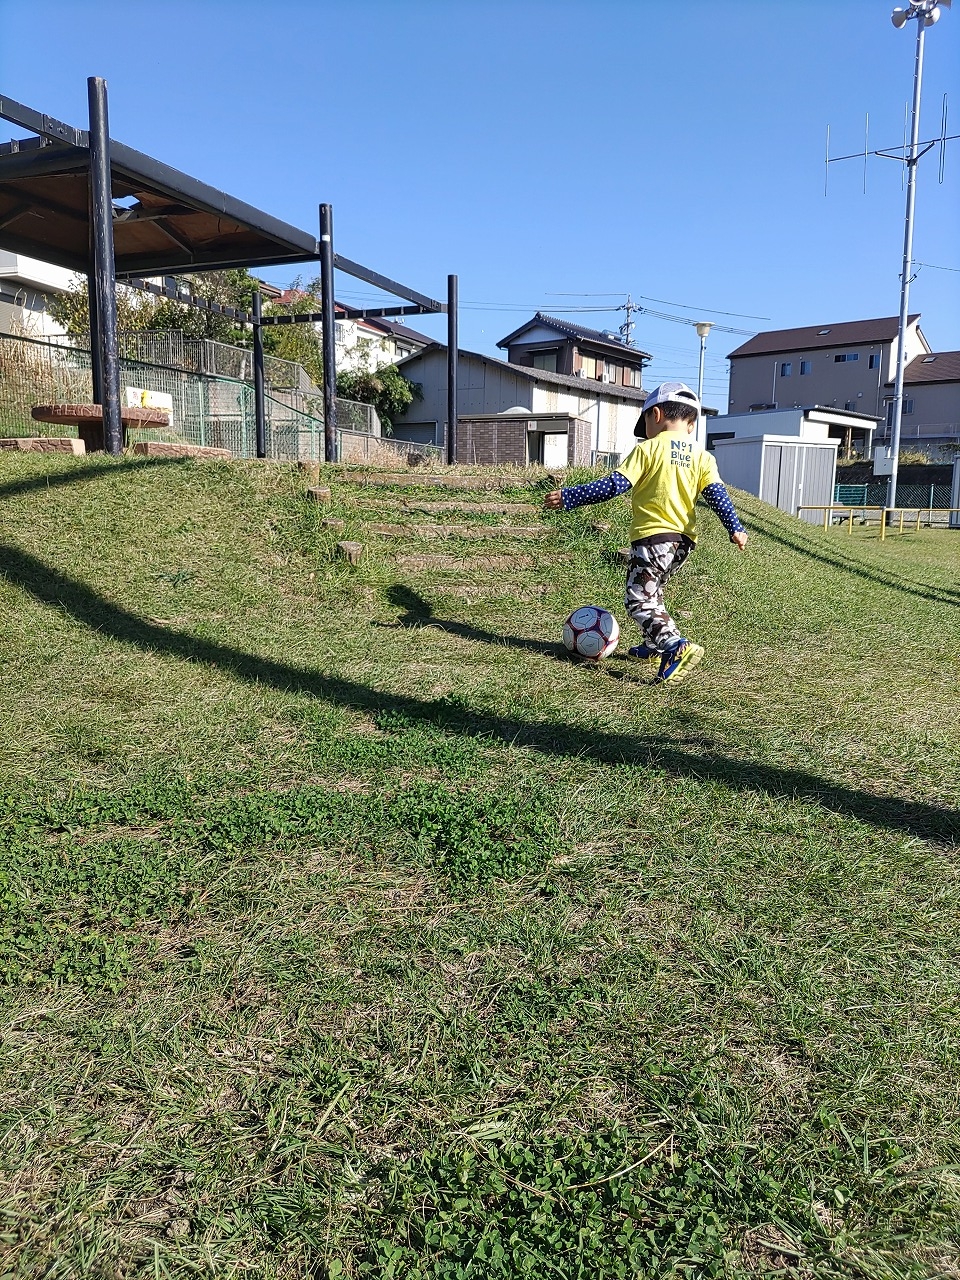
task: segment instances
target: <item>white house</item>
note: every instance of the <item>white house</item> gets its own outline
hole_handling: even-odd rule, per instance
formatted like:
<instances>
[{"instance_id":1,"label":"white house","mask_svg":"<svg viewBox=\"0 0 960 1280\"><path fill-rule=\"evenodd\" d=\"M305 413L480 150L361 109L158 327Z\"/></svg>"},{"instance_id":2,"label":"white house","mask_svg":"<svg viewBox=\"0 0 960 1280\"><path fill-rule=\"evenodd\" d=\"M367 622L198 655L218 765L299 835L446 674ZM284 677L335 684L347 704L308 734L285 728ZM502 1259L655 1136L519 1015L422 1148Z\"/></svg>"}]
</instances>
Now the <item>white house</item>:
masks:
<instances>
[{"instance_id":1,"label":"white house","mask_svg":"<svg viewBox=\"0 0 960 1280\"><path fill-rule=\"evenodd\" d=\"M67 292L75 277L72 271L16 253L0 250L0 333L16 333L31 337L46 337L63 335L65 331L47 312L45 295Z\"/></svg>"},{"instance_id":2,"label":"white house","mask_svg":"<svg viewBox=\"0 0 960 1280\"><path fill-rule=\"evenodd\" d=\"M706 445L713 450L719 442L770 435L794 437L811 442L833 440L838 442L842 456L852 456L855 452L866 458L872 457L874 435L881 421L879 417L851 410L839 410L829 406L812 405L804 407L776 408L716 416L708 420Z\"/></svg>"}]
</instances>

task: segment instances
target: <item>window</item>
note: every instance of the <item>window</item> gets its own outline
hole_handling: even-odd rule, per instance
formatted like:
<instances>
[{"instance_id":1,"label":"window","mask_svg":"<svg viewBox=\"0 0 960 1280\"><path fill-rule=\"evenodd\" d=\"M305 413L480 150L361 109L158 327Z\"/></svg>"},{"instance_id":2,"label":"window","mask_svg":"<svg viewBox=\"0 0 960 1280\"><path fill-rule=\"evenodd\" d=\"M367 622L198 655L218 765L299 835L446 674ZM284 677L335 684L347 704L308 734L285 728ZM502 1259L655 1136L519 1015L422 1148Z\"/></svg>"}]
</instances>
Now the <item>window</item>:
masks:
<instances>
[{"instance_id":1,"label":"window","mask_svg":"<svg viewBox=\"0 0 960 1280\"><path fill-rule=\"evenodd\" d=\"M812 362L808 360L801 360L800 362L799 371L800 375L809 375L812 371Z\"/></svg>"},{"instance_id":2,"label":"window","mask_svg":"<svg viewBox=\"0 0 960 1280\"><path fill-rule=\"evenodd\" d=\"M924 356L921 362L925 364L930 364L936 361L936 355Z\"/></svg>"},{"instance_id":3,"label":"window","mask_svg":"<svg viewBox=\"0 0 960 1280\"><path fill-rule=\"evenodd\" d=\"M880 353L876 352L870 354L868 365L869 369L877 369L880 365Z\"/></svg>"},{"instance_id":4,"label":"window","mask_svg":"<svg viewBox=\"0 0 960 1280\"><path fill-rule=\"evenodd\" d=\"M581 368L583 376L589 378L593 379L597 377L597 361L595 357L583 355L581 358Z\"/></svg>"},{"instance_id":5,"label":"window","mask_svg":"<svg viewBox=\"0 0 960 1280\"><path fill-rule=\"evenodd\" d=\"M781 362L780 367L780 376L782 377L791 376L792 372L792 362Z\"/></svg>"},{"instance_id":6,"label":"window","mask_svg":"<svg viewBox=\"0 0 960 1280\"><path fill-rule=\"evenodd\" d=\"M859 360L859 353L842 353L834 356L834 361L837 363L841 363L854 362Z\"/></svg>"},{"instance_id":7,"label":"window","mask_svg":"<svg viewBox=\"0 0 960 1280\"><path fill-rule=\"evenodd\" d=\"M558 353L556 349L545 351L535 352L532 357L532 368L553 372L557 372L557 361Z\"/></svg>"},{"instance_id":8,"label":"window","mask_svg":"<svg viewBox=\"0 0 960 1280\"><path fill-rule=\"evenodd\" d=\"M902 415L910 415L914 413L914 402L913 398L903 398ZM887 403L886 418L886 426L892 427L894 420L894 402Z\"/></svg>"},{"instance_id":9,"label":"window","mask_svg":"<svg viewBox=\"0 0 960 1280\"><path fill-rule=\"evenodd\" d=\"M853 400L849 400L845 402L845 411L857 411L857 402Z\"/></svg>"},{"instance_id":10,"label":"window","mask_svg":"<svg viewBox=\"0 0 960 1280\"><path fill-rule=\"evenodd\" d=\"M831 332L831 328L823 328L818 331L818 336L823 336L827 335Z\"/></svg>"}]
</instances>

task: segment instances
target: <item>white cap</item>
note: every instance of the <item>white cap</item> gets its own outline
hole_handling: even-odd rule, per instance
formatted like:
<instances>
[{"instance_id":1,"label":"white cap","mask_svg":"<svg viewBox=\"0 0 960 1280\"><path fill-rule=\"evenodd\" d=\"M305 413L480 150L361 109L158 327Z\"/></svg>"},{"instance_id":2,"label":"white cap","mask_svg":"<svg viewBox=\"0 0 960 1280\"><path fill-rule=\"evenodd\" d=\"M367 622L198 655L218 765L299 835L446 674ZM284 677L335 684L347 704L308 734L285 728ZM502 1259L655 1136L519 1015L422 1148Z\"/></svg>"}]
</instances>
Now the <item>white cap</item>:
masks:
<instances>
[{"instance_id":1,"label":"white cap","mask_svg":"<svg viewBox=\"0 0 960 1280\"><path fill-rule=\"evenodd\" d=\"M700 402L695 392L684 383L677 381L667 381L654 388L644 402L642 412L671 401L689 405L699 416L701 409Z\"/></svg>"}]
</instances>

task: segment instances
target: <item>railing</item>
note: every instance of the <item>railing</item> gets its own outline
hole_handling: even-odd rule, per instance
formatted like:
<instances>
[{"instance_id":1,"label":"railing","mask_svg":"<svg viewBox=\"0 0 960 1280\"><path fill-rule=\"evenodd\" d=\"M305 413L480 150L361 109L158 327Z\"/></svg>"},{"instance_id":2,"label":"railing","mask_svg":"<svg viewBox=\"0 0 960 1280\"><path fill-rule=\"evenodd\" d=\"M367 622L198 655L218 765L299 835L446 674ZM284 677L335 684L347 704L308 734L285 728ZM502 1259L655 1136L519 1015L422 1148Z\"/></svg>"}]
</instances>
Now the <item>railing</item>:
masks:
<instances>
[{"instance_id":1,"label":"railing","mask_svg":"<svg viewBox=\"0 0 960 1280\"><path fill-rule=\"evenodd\" d=\"M256 452L256 428L253 384L250 380L189 371L168 365L120 359L121 384L168 395L173 405L170 428L149 433L129 431L131 443L143 439L163 440L229 449L236 457L254 457ZM93 397L90 352L68 345L0 333L0 437L36 435L40 426L31 419L31 406L43 403L90 403ZM267 456L274 459L316 461L324 457L324 426L321 396L308 396L298 390L270 388L265 398ZM336 398L337 432L368 441L366 453L375 454L381 424L372 405ZM415 454L443 459L443 450L395 443L386 452L393 461ZM70 428L57 428L58 435L75 434ZM347 449L353 456L362 450L355 444Z\"/></svg>"},{"instance_id":2,"label":"railing","mask_svg":"<svg viewBox=\"0 0 960 1280\"><path fill-rule=\"evenodd\" d=\"M337 441L336 461L343 463L372 463L380 465L408 465L412 462L423 462L444 463L446 451L441 447L338 429L336 433Z\"/></svg>"},{"instance_id":3,"label":"railing","mask_svg":"<svg viewBox=\"0 0 960 1280\"><path fill-rule=\"evenodd\" d=\"M827 530L831 523L841 525L846 524L848 534L853 534L854 517L861 526L868 524L868 513L876 515L879 528L880 541L885 540L887 532L895 527L897 533L904 534L908 513L917 513L908 520L913 532L919 532L926 513L928 525L932 525L929 508L915 505L891 508L881 506L829 505L802 504L797 507L798 518L801 511L812 511L823 512L823 530ZM934 508L938 517L945 517L942 522L943 527L960 528L960 508Z\"/></svg>"}]
</instances>

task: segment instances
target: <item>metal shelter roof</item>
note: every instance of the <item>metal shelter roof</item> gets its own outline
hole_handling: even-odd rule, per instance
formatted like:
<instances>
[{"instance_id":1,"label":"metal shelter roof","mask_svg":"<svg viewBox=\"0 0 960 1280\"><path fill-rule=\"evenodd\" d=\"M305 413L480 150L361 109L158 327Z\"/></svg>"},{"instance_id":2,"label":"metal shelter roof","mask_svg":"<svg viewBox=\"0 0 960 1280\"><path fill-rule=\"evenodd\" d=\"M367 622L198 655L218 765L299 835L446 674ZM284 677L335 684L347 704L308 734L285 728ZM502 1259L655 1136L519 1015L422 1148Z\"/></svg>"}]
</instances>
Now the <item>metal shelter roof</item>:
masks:
<instances>
[{"instance_id":1,"label":"metal shelter roof","mask_svg":"<svg viewBox=\"0 0 960 1280\"><path fill-rule=\"evenodd\" d=\"M109 142L116 270L118 275L162 275L200 270L312 261L319 256L317 236L292 226L113 139ZM0 117L36 135L0 144L0 247L85 273L90 267L89 134L0 96Z\"/></svg>"}]
</instances>

